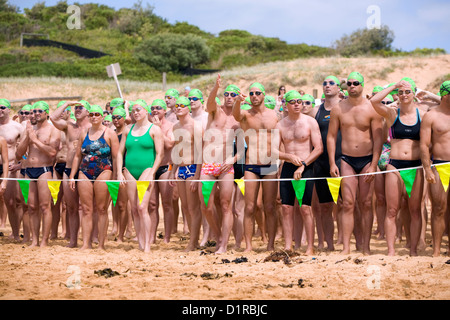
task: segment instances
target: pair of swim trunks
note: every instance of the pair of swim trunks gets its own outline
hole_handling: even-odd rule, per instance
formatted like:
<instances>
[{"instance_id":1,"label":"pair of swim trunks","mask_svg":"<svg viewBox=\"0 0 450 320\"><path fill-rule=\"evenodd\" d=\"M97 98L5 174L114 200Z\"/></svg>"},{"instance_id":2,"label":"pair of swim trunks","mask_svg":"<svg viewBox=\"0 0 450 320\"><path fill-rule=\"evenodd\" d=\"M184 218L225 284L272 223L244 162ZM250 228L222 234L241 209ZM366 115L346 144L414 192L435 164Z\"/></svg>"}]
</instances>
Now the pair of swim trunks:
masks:
<instances>
[{"instance_id":1,"label":"pair of swim trunks","mask_svg":"<svg viewBox=\"0 0 450 320\"><path fill-rule=\"evenodd\" d=\"M281 180L280 183L280 196L282 204L287 205L294 206L296 195L291 181L285 181ZM306 183L304 193L302 200L302 205L306 205L311 206L313 191L314 184L314 180L307 180ZM281 172L280 178L283 179L293 178L295 172L299 167L293 164L288 162L284 162ZM305 167L302 174L302 178L311 178L314 176L313 167L310 163L310 165Z\"/></svg>"},{"instance_id":2,"label":"pair of swim trunks","mask_svg":"<svg viewBox=\"0 0 450 320\"><path fill-rule=\"evenodd\" d=\"M160 166L155 173L155 180L159 180L160 177L165 173L172 170L172 165L162 165L164 166Z\"/></svg>"},{"instance_id":3,"label":"pair of swim trunks","mask_svg":"<svg viewBox=\"0 0 450 320\"><path fill-rule=\"evenodd\" d=\"M37 179L43 174L47 172L49 172L53 173L53 166L49 166L45 167L36 167L26 168L25 170L25 174L31 179Z\"/></svg>"},{"instance_id":4,"label":"pair of swim trunks","mask_svg":"<svg viewBox=\"0 0 450 320\"><path fill-rule=\"evenodd\" d=\"M180 166L178 169L178 178L183 180L187 180L189 178L193 177L195 174L197 169L197 165L195 164L191 164L193 165L184 166Z\"/></svg>"},{"instance_id":5,"label":"pair of swim trunks","mask_svg":"<svg viewBox=\"0 0 450 320\"><path fill-rule=\"evenodd\" d=\"M278 169L278 165L277 164L259 165L249 164L245 164L244 169L246 171L252 172L253 173L259 177L259 179L261 179L268 175L272 175L277 173Z\"/></svg>"},{"instance_id":6,"label":"pair of swim trunks","mask_svg":"<svg viewBox=\"0 0 450 320\"><path fill-rule=\"evenodd\" d=\"M215 177L219 177L222 173L220 171L223 165L222 163L203 163L202 166L201 171L201 175L211 175ZM231 168L226 172L223 173L227 174L233 174L233 176L235 172L233 166L231 166Z\"/></svg>"}]
</instances>

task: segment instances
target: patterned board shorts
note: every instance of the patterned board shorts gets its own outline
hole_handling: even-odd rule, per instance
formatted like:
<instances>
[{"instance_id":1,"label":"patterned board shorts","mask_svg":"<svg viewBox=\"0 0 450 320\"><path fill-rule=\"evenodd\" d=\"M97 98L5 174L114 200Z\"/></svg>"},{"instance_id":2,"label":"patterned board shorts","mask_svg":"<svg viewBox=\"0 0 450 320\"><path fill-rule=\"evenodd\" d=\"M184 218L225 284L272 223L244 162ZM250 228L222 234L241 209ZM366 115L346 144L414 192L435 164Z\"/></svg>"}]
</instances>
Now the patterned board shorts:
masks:
<instances>
[{"instance_id":1,"label":"patterned board shorts","mask_svg":"<svg viewBox=\"0 0 450 320\"><path fill-rule=\"evenodd\" d=\"M201 175L210 175L215 177L219 177L221 174L221 172L220 171L223 165L222 163L203 163L202 166L201 171ZM233 174L234 176L234 168L232 165L231 168L224 174Z\"/></svg>"}]
</instances>

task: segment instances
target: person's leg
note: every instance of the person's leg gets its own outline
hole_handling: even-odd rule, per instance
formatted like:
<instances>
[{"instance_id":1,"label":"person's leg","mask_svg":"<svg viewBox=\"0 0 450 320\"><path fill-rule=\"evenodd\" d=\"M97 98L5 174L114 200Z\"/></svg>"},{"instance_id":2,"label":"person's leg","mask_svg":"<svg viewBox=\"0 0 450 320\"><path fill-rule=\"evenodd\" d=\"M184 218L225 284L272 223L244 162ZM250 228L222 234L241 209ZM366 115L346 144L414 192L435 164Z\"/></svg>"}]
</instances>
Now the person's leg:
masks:
<instances>
[{"instance_id":1,"label":"person's leg","mask_svg":"<svg viewBox=\"0 0 450 320\"><path fill-rule=\"evenodd\" d=\"M233 215L231 202L234 189L234 174L223 174L218 178L223 181L219 181L219 186L220 204L222 215L221 225L220 244L216 252L218 254L224 253L227 251L227 247L230 235L232 230L233 224Z\"/></svg>"},{"instance_id":2,"label":"person's leg","mask_svg":"<svg viewBox=\"0 0 450 320\"><path fill-rule=\"evenodd\" d=\"M282 207L282 226L285 243L285 250L290 250L292 249L294 230L294 206L283 204Z\"/></svg>"},{"instance_id":3,"label":"person's leg","mask_svg":"<svg viewBox=\"0 0 450 320\"><path fill-rule=\"evenodd\" d=\"M52 225L50 239L56 239L58 238L58 234L59 224L61 220L62 203L63 195L63 187L61 183L59 190L57 198L57 202L53 205L53 201L51 202L52 210ZM53 175L53 179L56 179L61 180L62 178L55 169Z\"/></svg>"},{"instance_id":4,"label":"person's leg","mask_svg":"<svg viewBox=\"0 0 450 320\"><path fill-rule=\"evenodd\" d=\"M42 240L40 246L43 247L47 246L51 230L52 224L52 210L51 206L53 201L51 195L48 185L47 180L52 179L52 172L46 172L40 176L36 184L37 188L38 200L39 201L38 208L42 214Z\"/></svg>"},{"instance_id":5,"label":"person's leg","mask_svg":"<svg viewBox=\"0 0 450 320\"><path fill-rule=\"evenodd\" d=\"M153 190L152 194L150 196L149 204L148 209L151 221L151 228L150 232L151 236L151 243L154 244L156 240L156 236L157 230L159 223L159 198L160 192L159 187L159 183L157 182L154 187Z\"/></svg>"},{"instance_id":6,"label":"person's leg","mask_svg":"<svg viewBox=\"0 0 450 320\"><path fill-rule=\"evenodd\" d=\"M343 203L342 206L342 216L341 220L342 226L342 235L343 247L342 254L350 254L350 241L354 226L354 213L356 196L358 184L358 177L349 177L341 179L341 190ZM348 176L356 174L351 167L345 161L341 161L341 176Z\"/></svg>"},{"instance_id":7,"label":"person's leg","mask_svg":"<svg viewBox=\"0 0 450 320\"><path fill-rule=\"evenodd\" d=\"M215 208L215 199L218 192L218 184L217 180L214 176L206 174L201 174L200 180L209 181L215 181L209 199L208 204L206 204L202 193L203 187L203 183L199 183L198 188L199 200L202 213L202 217L206 219L207 224L209 225L211 236L216 242L218 244L220 240L221 228L221 223L219 217Z\"/></svg>"},{"instance_id":8,"label":"person's leg","mask_svg":"<svg viewBox=\"0 0 450 320\"><path fill-rule=\"evenodd\" d=\"M245 192L244 199L245 203L244 212L244 238L246 245L245 253L246 252L252 251L253 224L255 214L257 198L260 185L260 181L251 181L258 178L258 176L246 170L244 176L245 184Z\"/></svg>"},{"instance_id":9,"label":"person's leg","mask_svg":"<svg viewBox=\"0 0 450 320\"><path fill-rule=\"evenodd\" d=\"M386 214L386 209L385 186L385 174L375 174L374 188L376 196L376 211L377 225L376 234L378 234L378 240L383 240L385 237L384 222Z\"/></svg>"},{"instance_id":10,"label":"person's leg","mask_svg":"<svg viewBox=\"0 0 450 320\"><path fill-rule=\"evenodd\" d=\"M313 213L314 218L317 232L318 240L318 248L323 250L324 246L324 242L325 238L324 231L324 223L322 215L321 204L319 203L319 199L316 190L316 185L314 185L312 198L311 209Z\"/></svg>"},{"instance_id":11,"label":"person's leg","mask_svg":"<svg viewBox=\"0 0 450 320\"><path fill-rule=\"evenodd\" d=\"M108 223L109 222L108 215L108 209L110 202L110 197L108 189L106 183L100 180L110 180L112 176L112 171L106 170L101 173L98 177L93 186L94 195L95 211L97 212L98 220L98 231L99 249L106 250L105 245L107 239Z\"/></svg>"},{"instance_id":12,"label":"person's leg","mask_svg":"<svg viewBox=\"0 0 450 320\"><path fill-rule=\"evenodd\" d=\"M126 229L129 221L128 216L128 199L126 186L120 186L119 188L118 195L115 208L119 213L119 229L118 236L117 238L118 242L123 242Z\"/></svg>"},{"instance_id":13,"label":"person's leg","mask_svg":"<svg viewBox=\"0 0 450 320\"><path fill-rule=\"evenodd\" d=\"M234 192L233 190L234 198L232 201L233 206L232 211L233 209L234 221L233 230L235 241L235 248L240 248L243 237L243 230L244 208L245 204L244 200L244 196L241 191L237 184L234 184Z\"/></svg>"},{"instance_id":14,"label":"person's leg","mask_svg":"<svg viewBox=\"0 0 450 320\"><path fill-rule=\"evenodd\" d=\"M395 255L395 241L397 232L396 219L401 206L402 196L402 187L404 187L398 173L394 172L389 173L385 173L385 187L386 207L387 209L385 219L385 232L388 250L388 255L391 256ZM388 164L387 171L391 170L396 169L392 166Z\"/></svg>"},{"instance_id":15,"label":"person's leg","mask_svg":"<svg viewBox=\"0 0 450 320\"><path fill-rule=\"evenodd\" d=\"M7 184L6 189L3 195L5 202L4 201L7 211L8 215L8 219L11 227L12 232L11 237L16 241L20 241L20 234L19 236L20 228L20 223L19 217L16 211L16 193L19 189L18 182L13 180L9 180ZM9 178L16 178L18 174L14 173L10 173Z\"/></svg>"},{"instance_id":16,"label":"person's leg","mask_svg":"<svg viewBox=\"0 0 450 320\"><path fill-rule=\"evenodd\" d=\"M86 179L77 182L77 188L80 200L82 210L81 219L81 228L83 243L81 250L92 249L92 236L93 224L94 202L94 192L93 183L87 179L87 177L80 171L79 175L79 179Z\"/></svg>"},{"instance_id":17,"label":"person's leg","mask_svg":"<svg viewBox=\"0 0 450 320\"><path fill-rule=\"evenodd\" d=\"M263 202L266 221L266 226L268 233L268 241L267 250L270 251L274 250L274 246L276 233L277 229L276 201L278 185L278 181L262 181ZM267 175L264 179L276 179L276 175Z\"/></svg>"},{"instance_id":18,"label":"person's leg","mask_svg":"<svg viewBox=\"0 0 450 320\"><path fill-rule=\"evenodd\" d=\"M158 182L159 191L161 195L161 203L163 208L164 216L164 242L169 244L172 230L176 229L176 222L174 217L173 204L172 206L173 189L167 181ZM167 180L170 173L170 171L168 171L163 174L160 177L161 180Z\"/></svg>"},{"instance_id":19,"label":"person's leg","mask_svg":"<svg viewBox=\"0 0 450 320\"><path fill-rule=\"evenodd\" d=\"M361 218L363 253L366 254L370 254L370 242L372 233L373 221L372 198L373 200L373 180L369 183L365 182L365 177L359 177L359 181L358 186L359 186L358 201L359 209L360 207ZM370 164L367 164L365 168L361 172L365 173Z\"/></svg>"},{"instance_id":20,"label":"person's leg","mask_svg":"<svg viewBox=\"0 0 450 320\"><path fill-rule=\"evenodd\" d=\"M76 248L78 245L78 235L80 226L79 197L78 190L77 186L74 191L71 189L68 181L70 177L64 172L63 179L63 198L66 204L66 219L68 224L69 242L68 247L72 248Z\"/></svg>"},{"instance_id":21,"label":"person's leg","mask_svg":"<svg viewBox=\"0 0 450 320\"><path fill-rule=\"evenodd\" d=\"M40 221L41 222L39 206L39 200L37 190L37 181L30 181L29 187L28 200L28 209L30 222L31 240L31 247L35 247L39 246Z\"/></svg>"},{"instance_id":22,"label":"person's leg","mask_svg":"<svg viewBox=\"0 0 450 320\"><path fill-rule=\"evenodd\" d=\"M431 227L433 243L433 257L437 257L440 256L441 243L445 228L445 213L447 209L447 193L445 192L441 182L440 177L436 169L434 167L432 170L434 171L436 183L432 184L429 184L430 192L430 196L432 204L431 221Z\"/></svg>"},{"instance_id":23,"label":"person's leg","mask_svg":"<svg viewBox=\"0 0 450 320\"><path fill-rule=\"evenodd\" d=\"M422 169L417 169L415 179L412 187L411 194L408 200L408 203L410 215L410 256L417 256L417 248L419 243L422 226L422 208L421 204L423 196L424 177Z\"/></svg>"}]
</instances>

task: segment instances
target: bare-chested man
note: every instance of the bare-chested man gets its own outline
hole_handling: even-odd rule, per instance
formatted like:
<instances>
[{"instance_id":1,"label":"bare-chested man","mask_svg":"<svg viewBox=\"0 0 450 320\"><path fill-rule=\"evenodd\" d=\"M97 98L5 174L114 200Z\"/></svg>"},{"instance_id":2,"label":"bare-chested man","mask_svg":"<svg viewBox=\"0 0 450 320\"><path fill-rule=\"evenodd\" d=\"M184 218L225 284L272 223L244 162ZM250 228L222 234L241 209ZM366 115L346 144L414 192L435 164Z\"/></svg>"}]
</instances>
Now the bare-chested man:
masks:
<instances>
[{"instance_id":1,"label":"bare-chested man","mask_svg":"<svg viewBox=\"0 0 450 320\"><path fill-rule=\"evenodd\" d=\"M433 158L433 165L450 162L450 81L445 81L440 88L441 103L438 107L434 108L425 114L422 121L420 135L421 158L422 164L425 171L426 180L429 182L430 196L432 203L432 210L431 219L433 243L433 256L439 256L440 254L442 237L445 229L446 219L446 215L448 215L449 195L449 189L445 192L438 173L435 166L431 167L431 155ZM450 247L448 253L450 254Z\"/></svg>"},{"instance_id":2,"label":"bare-chested man","mask_svg":"<svg viewBox=\"0 0 450 320\"><path fill-rule=\"evenodd\" d=\"M288 116L284 118L277 124L276 129L279 130L280 138L280 160L285 160L282 169L280 179L293 178L296 180L313 177L313 163L323 151L322 141L319 126L314 118L302 113L302 97L299 92L292 90L285 94L286 104L285 106L288 110ZM285 250L291 250L292 246L294 227L294 207L296 196L294 188L291 181L282 181L280 183L280 193L282 204L282 221L283 233L285 241ZM314 218L311 209L311 205L314 185L314 181L306 181L306 183L301 205L301 213L306 232L307 244L306 254L310 255L314 253ZM296 248L301 246L296 243Z\"/></svg>"},{"instance_id":3,"label":"bare-chested man","mask_svg":"<svg viewBox=\"0 0 450 320\"><path fill-rule=\"evenodd\" d=\"M225 253L234 222L231 201L234 190L234 164L237 160L237 155L233 155L233 142L235 138L235 131L241 127L233 116L232 111L233 104L230 103L219 106L215 99L221 84L221 78L218 74L216 82L208 98L206 110L209 114L207 126L203 139L204 143L203 150L203 160L201 172L201 180L220 180L214 186L211 192L209 204L206 204L202 199L202 210L207 219L214 237L219 240L216 250L217 254ZM232 85L225 88L225 94L232 99L229 100L233 102L239 93L232 89L236 87ZM218 212L213 208L215 195L219 191L220 206L222 217L218 217Z\"/></svg>"},{"instance_id":4,"label":"bare-chested man","mask_svg":"<svg viewBox=\"0 0 450 320\"><path fill-rule=\"evenodd\" d=\"M180 96L178 90L172 88L166 91L164 99L168 110L166 113L166 119L174 124L178 122L178 118L177 120L175 105L176 107L176 101L179 97Z\"/></svg>"},{"instance_id":5,"label":"bare-chested man","mask_svg":"<svg viewBox=\"0 0 450 320\"><path fill-rule=\"evenodd\" d=\"M9 174L9 178L18 178L20 168L20 164L16 160L16 150L17 144L23 136L25 128L17 122L11 120L10 115L11 107L10 102L6 99L0 99L0 134L6 141L8 148ZM8 218L11 226L12 232L11 236L15 241L20 241L19 231L20 227L20 222L22 219L16 211L16 194L19 190L17 181L12 180L7 183L6 189L3 195L8 214Z\"/></svg>"},{"instance_id":6,"label":"bare-chested man","mask_svg":"<svg viewBox=\"0 0 450 320\"><path fill-rule=\"evenodd\" d=\"M267 250L274 250L274 243L277 227L276 205L277 189L278 185L277 181L270 181L276 179L278 170L277 159L272 152L272 145L273 132L278 122L278 118L276 112L264 106L265 89L259 82L251 84L249 93L252 106L250 110L242 110L240 107L241 102L246 98L241 92L233 105L233 115L235 120L239 122L244 133L246 141L248 147L247 152L244 177L245 183L244 235L246 246L246 251L252 251L253 219L255 212L258 193L261 184L263 192L263 204L267 227L268 237L268 241ZM253 181L255 180L270 180L268 181Z\"/></svg>"},{"instance_id":7,"label":"bare-chested man","mask_svg":"<svg viewBox=\"0 0 450 320\"><path fill-rule=\"evenodd\" d=\"M81 134L90 128L91 124L88 117L90 106L88 102L84 100L78 101L68 101L55 110L49 118L56 128L64 132L66 136L67 150L66 166L64 172L64 180L63 184L64 200L66 203L66 212L69 229L70 238L68 247L77 247L79 227L80 227L79 204L79 198L77 190L71 190L68 180L72 169L71 166L78 142ZM62 119L61 116L70 105L73 108L76 121L75 123ZM73 169L78 172L78 168Z\"/></svg>"},{"instance_id":8,"label":"bare-chested man","mask_svg":"<svg viewBox=\"0 0 450 320\"><path fill-rule=\"evenodd\" d=\"M153 244L156 237L157 228L159 223L159 196L161 195L162 204L164 215L164 242L169 243L175 222L172 202L173 188L168 181L158 181L155 185L149 203L149 211L152 222L151 224L152 228L151 232L152 242ZM155 99L150 106L151 114L150 119L152 123L160 127L163 135L164 143L164 156L161 161L161 164L155 174L155 180L167 180L169 176L172 166L171 152L175 142L173 134L173 123L164 118L167 108L165 101L161 99Z\"/></svg>"},{"instance_id":9,"label":"bare-chested man","mask_svg":"<svg viewBox=\"0 0 450 320\"><path fill-rule=\"evenodd\" d=\"M30 226L32 238L31 246L39 246L39 239L41 219L41 212L43 222L41 247L47 247L52 224L51 195L46 181L53 178L53 167L60 142L60 132L46 120L49 112L49 105L43 101L39 101L33 104L33 116L36 122L34 128L31 123L27 123L25 138L20 143L16 152L18 158L21 157L28 151L26 175L31 181L29 186L28 209L30 220Z\"/></svg>"},{"instance_id":10,"label":"bare-chested man","mask_svg":"<svg viewBox=\"0 0 450 320\"><path fill-rule=\"evenodd\" d=\"M365 254L370 254L370 239L373 222L373 214L371 209L374 175L358 176L353 175L376 172L383 142L382 130L383 126L382 118L373 109L370 102L363 95L364 78L359 72L352 72L347 79L349 98L343 100L331 110L327 143L330 167L330 173L333 177L346 176L353 176L342 179L341 190L343 201L342 217L343 247L342 253L350 254L350 239L355 225L354 212L357 199L361 213L362 249ZM340 171L336 164L335 159L336 140L340 129L342 136L342 154Z\"/></svg>"},{"instance_id":11,"label":"bare-chested man","mask_svg":"<svg viewBox=\"0 0 450 320\"><path fill-rule=\"evenodd\" d=\"M194 251L198 246L202 216L200 209L199 197L197 195L198 182L193 180L199 180L201 159L195 159L201 154L202 126L192 118L190 114L190 102L188 98L181 96L176 101L175 113L179 120L173 127L175 143L172 154L173 167L169 175L169 179L174 180L177 173L177 185L183 211L186 216L190 233L190 239L185 251ZM169 182L174 186L176 182Z\"/></svg>"}]
</instances>

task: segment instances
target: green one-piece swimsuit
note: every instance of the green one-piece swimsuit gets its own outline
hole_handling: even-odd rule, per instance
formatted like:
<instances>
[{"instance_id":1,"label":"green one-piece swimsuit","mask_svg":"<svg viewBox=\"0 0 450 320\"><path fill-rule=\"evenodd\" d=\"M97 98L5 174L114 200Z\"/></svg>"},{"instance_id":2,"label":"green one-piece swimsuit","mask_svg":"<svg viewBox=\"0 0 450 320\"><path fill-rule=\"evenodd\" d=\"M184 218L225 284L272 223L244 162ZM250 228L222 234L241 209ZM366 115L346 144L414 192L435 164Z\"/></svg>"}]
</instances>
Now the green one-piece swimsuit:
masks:
<instances>
[{"instance_id":1,"label":"green one-piece swimsuit","mask_svg":"<svg viewBox=\"0 0 450 320\"><path fill-rule=\"evenodd\" d=\"M126 139L125 148L126 148L125 165L124 165L133 177L138 180L145 169L153 167L155 159L156 154L154 141L149 133L151 128L154 124L151 124L147 132L141 136L133 136L132 133L134 126L132 126Z\"/></svg>"}]
</instances>

